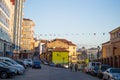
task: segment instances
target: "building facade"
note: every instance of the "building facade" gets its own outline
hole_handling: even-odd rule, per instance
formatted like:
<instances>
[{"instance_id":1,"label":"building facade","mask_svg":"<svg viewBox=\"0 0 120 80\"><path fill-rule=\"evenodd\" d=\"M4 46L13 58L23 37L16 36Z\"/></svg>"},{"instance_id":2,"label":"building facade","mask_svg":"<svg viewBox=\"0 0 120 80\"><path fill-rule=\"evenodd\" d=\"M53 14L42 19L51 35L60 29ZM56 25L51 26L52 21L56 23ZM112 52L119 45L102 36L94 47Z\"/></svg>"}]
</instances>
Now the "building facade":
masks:
<instances>
[{"instance_id":1,"label":"building facade","mask_svg":"<svg viewBox=\"0 0 120 80\"><path fill-rule=\"evenodd\" d=\"M14 57L15 59L19 58L20 49L21 39L21 32L23 17L23 3L26 1L24 0L15 0L14 5L15 3L15 7L14 10L15 8L14 13L15 13L14 16L14 21L13 34L13 40L14 48L13 53L14 51Z\"/></svg>"},{"instance_id":2,"label":"building facade","mask_svg":"<svg viewBox=\"0 0 120 80\"><path fill-rule=\"evenodd\" d=\"M61 64L61 66L68 65L69 63L69 56L68 58L69 54L69 51L63 48L54 48L52 51L52 52L51 56L52 54L51 58L51 62L57 65L57 64Z\"/></svg>"},{"instance_id":3,"label":"building facade","mask_svg":"<svg viewBox=\"0 0 120 80\"><path fill-rule=\"evenodd\" d=\"M76 49L76 45L72 43L72 42L65 39L55 39L53 40L46 44L48 45L46 46L50 51L50 49L59 48L63 48L67 50L68 51L69 51L68 57L69 59L69 63L76 63L77 61Z\"/></svg>"},{"instance_id":4,"label":"building facade","mask_svg":"<svg viewBox=\"0 0 120 80\"><path fill-rule=\"evenodd\" d=\"M21 39L21 43L20 47L21 45L21 50L20 57L23 58L25 57L25 58L31 58L32 55L34 51L34 27L35 25L33 21L29 19L24 18L23 20L22 27ZM26 53L26 57L25 56L22 55L25 55Z\"/></svg>"},{"instance_id":5,"label":"building facade","mask_svg":"<svg viewBox=\"0 0 120 80\"><path fill-rule=\"evenodd\" d=\"M13 29L14 17L13 18L14 14L14 0L0 0L0 56L9 56L7 57L11 56L10 57L13 55L12 52L12 47L13 35L12 37L13 33Z\"/></svg>"},{"instance_id":6,"label":"building facade","mask_svg":"<svg viewBox=\"0 0 120 80\"><path fill-rule=\"evenodd\" d=\"M119 27L115 29L110 32L110 41L107 42L102 44L102 60L101 58L102 63L108 64L114 67L116 67L120 68L120 27Z\"/></svg>"},{"instance_id":7,"label":"building facade","mask_svg":"<svg viewBox=\"0 0 120 80\"><path fill-rule=\"evenodd\" d=\"M91 49L87 49L87 56L89 60L93 60L99 58L97 57L98 53L98 48L89 48Z\"/></svg>"}]
</instances>

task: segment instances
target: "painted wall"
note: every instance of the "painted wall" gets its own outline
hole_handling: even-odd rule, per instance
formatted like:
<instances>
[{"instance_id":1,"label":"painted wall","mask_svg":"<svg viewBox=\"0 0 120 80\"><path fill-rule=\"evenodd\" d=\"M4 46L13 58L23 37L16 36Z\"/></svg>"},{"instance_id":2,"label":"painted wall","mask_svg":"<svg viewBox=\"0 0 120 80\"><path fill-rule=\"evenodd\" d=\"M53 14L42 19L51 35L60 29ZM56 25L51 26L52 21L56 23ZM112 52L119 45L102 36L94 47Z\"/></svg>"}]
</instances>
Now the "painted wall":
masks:
<instances>
[{"instance_id":1,"label":"painted wall","mask_svg":"<svg viewBox=\"0 0 120 80\"><path fill-rule=\"evenodd\" d=\"M56 64L63 64L68 63L68 53L70 52L53 52L52 55L52 62Z\"/></svg>"}]
</instances>

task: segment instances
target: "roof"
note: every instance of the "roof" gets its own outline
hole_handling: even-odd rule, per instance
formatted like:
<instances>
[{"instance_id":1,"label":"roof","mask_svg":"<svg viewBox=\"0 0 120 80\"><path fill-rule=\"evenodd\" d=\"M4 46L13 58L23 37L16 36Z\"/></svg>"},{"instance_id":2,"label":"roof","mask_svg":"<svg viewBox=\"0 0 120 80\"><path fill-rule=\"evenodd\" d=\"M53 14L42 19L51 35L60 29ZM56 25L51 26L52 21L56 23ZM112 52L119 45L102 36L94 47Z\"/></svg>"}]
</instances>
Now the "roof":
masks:
<instances>
[{"instance_id":1,"label":"roof","mask_svg":"<svg viewBox=\"0 0 120 80\"><path fill-rule=\"evenodd\" d=\"M72 42L65 39L55 39L52 41L60 41L68 44L69 45L76 46L76 45L72 43Z\"/></svg>"},{"instance_id":2,"label":"roof","mask_svg":"<svg viewBox=\"0 0 120 80\"><path fill-rule=\"evenodd\" d=\"M15 0L9 0L11 1L14 6L15 4Z\"/></svg>"},{"instance_id":3,"label":"roof","mask_svg":"<svg viewBox=\"0 0 120 80\"><path fill-rule=\"evenodd\" d=\"M115 29L108 33L113 33L120 30L120 27L118 27Z\"/></svg>"},{"instance_id":4,"label":"roof","mask_svg":"<svg viewBox=\"0 0 120 80\"><path fill-rule=\"evenodd\" d=\"M64 48L56 48L51 51L55 52L70 52Z\"/></svg>"},{"instance_id":5,"label":"roof","mask_svg":"<svg viewBox=\"0 0 120 80\"><path fill-rule=\"evenodd\" d=\"M40 40L41 43L45 43L49 41L47 40Z\"/></svg>"},{"instance_id":6,"label":"roof","mask_svg":"<svg viewBox=\"0 0 120 80\"><path fill-rule=\"evenodd\" d=\"M98 48L89 48L91 49L87 49L90 50L98 50Z\"/></svg>"},{"instance_id":7,"label":"roof","mask_svg":"<svg viewBox=\"0 0 120 80\"><path fill-rule=\"evenodd\" d=\"M110 43L110 41L108 41L102 44L103 45Z\"/></svg>"},{"instance_id":8,"label":"roof","mask_svg":"<svg viewBox=\"0 0 120 80\"><path fill-rule=\"evenodd\" d=\"M25 20L32 21L32 20L27 18L23 18L23 20Z\"/></svg>"}]
</instances>

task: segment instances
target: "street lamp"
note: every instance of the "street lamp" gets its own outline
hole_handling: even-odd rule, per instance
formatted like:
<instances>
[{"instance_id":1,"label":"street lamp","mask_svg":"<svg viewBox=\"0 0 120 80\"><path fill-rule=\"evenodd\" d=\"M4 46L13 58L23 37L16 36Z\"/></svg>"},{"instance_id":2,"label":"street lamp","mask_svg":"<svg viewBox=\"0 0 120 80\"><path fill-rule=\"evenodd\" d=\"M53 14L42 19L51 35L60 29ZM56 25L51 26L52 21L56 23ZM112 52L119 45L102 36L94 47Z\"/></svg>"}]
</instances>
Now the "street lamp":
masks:
<instances>
[{"instance_id":1,"label":"street lamp","mask_svg":"<svg viewBox=\"0 0 120 80\"><path fill-rule=\"evenodd\" d=\"M97 56L97 58L98 60L100 56L99 52L100 54L100 46L97 46L98 51Z\"/></svg>"},{"instance_id":2,"label":"street lamp","mask_svg":"<svg viewBox=\"0 0 120 80\"><path fill-rule=\"evenodd\" d=\"M62 60L63 58L63 66L64 64L64 60L65 58L63 56Z\"/></svg>"}]
</instances>

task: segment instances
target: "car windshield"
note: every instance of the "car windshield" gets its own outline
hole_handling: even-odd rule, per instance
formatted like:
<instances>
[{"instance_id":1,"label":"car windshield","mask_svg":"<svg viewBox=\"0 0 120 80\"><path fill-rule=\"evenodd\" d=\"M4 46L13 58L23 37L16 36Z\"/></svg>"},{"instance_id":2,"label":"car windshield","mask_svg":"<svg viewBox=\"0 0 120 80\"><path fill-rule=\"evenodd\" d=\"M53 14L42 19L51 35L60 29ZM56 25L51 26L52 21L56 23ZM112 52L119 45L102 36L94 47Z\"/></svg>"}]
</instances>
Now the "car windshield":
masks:
<instances>
[{"instance_id":1,"label":"car windshield","mask_svg":"<svg viewBox=\"0 0 120 80\"><path fill-rule=\"evenodd\" d=\"M4 66L4 67L8 66L4 63L0 62L0 64Z\"/></svg>"},{"instance_id":2,"label":"car windshield","mask_svg":"<svg viewBox=\"0 0 120 80\"><path fill-rule=\"evenodd\" d=\"M11 59L9 60L4 60L12 64L16 64L14 65L19 64L17 62Z\"/></svg>"},{"instance_id":3,"label":"car windshield","mask_svg":"<svg viewBox=\"0 0 120 80\"><path fill-rule=\"evenodd\" d=\"M99 70L99 66L95 66L94 69L95 70Z\"/></svg>"},{"instance_id":4,"label":"car windshield","mask_svg":"<svg viewBox=\"0 0 120 80\"><path fill-rule=\"evenodd\" d=\"M2 62L9 66L12 66L12 64L8 62Z\"/></svg>"},{"instance_id":5,"label":"car windshield","mask_svg":"<svg viewBox=\"0 0 120 80\"><path fill-rule=\"evenodd\" d=\"M101 66L101 70L104 71L108 69L109 68L111 67L109 66Z\"/></svg>"},{"instance_id":6,"label":"car windshield","mask_svg":"<svg viewBox=\"0 0 120 80\"><path fill-rule=\"evenodd\" d=\"M4 65L0 64L0 67L4 67Z\"/></svg>"},{"instance_id":7,"label":"car windshield","mask_svg":"<svg viewBox=\"0 0 120 80\"><path fill-rule=\"evenodd\" d=\"M113 73L120 73L120 69L111 69L110 72Z\"/></svg>"}]
</instances>

